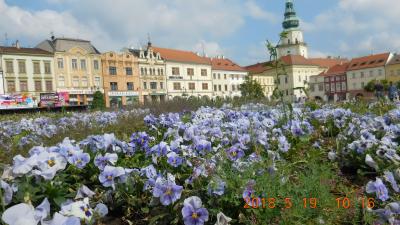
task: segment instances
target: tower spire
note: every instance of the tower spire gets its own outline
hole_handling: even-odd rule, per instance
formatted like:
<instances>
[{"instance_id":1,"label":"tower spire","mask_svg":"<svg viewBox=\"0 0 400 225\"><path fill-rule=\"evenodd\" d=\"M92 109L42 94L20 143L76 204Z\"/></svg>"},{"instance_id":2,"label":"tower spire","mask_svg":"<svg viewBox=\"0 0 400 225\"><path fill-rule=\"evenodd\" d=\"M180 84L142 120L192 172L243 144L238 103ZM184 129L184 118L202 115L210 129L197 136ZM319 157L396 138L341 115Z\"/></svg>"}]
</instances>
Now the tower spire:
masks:
<instances>
[{"instance_id":1,"label":"tower spire","mask_svg":"<svg viewBox=\"0 0 400 225\"><path fill-rule=\"evenodd\" d=\"M286 0L285 7L284 21L282 24L284 29L287 30L294 28L298 28L299 26L299 20L296 14L296 12L294 8L294 5L293 0Z\"/></svg>"}]
</instances>

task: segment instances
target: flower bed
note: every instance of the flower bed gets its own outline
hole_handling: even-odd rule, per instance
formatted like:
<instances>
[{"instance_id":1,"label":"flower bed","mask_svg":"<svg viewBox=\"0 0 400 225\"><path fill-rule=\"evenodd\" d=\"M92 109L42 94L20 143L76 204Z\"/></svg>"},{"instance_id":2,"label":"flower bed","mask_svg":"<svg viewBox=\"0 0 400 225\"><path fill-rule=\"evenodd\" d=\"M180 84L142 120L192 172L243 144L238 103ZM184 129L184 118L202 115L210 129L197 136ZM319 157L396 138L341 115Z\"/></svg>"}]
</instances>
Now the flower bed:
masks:
<instances>
[{"instance_id":1,"label":"flower bed","mask_svg":"<svg viewBox=\"0 0 400 225\"><path fill-rule=\"evenodd\" d=\"M45 147L39 146L31 148L28 156L16 155L11 166L5 168L1 180L3 221L9 224L88 224L121 218L121 223L134 224L269 224L293 223L306 224L381 223L396 223L400 210L397 181L400 177L398 162L400 158L397 154L400 131L400 109L395 109L382 116L360 115L347 109L325 106L315 110L299 105L287 107L270 108L264 105L246 105L236 109L225 107L219 109L204 107L194 112L170 113L158 116L148 115L143 119L148 129L130 134L130 138L119 139L113 134L91 135L77 142L68 138L53 146ZM346 199L353 204L347 209Z\"/></svg>"}]
</instances>

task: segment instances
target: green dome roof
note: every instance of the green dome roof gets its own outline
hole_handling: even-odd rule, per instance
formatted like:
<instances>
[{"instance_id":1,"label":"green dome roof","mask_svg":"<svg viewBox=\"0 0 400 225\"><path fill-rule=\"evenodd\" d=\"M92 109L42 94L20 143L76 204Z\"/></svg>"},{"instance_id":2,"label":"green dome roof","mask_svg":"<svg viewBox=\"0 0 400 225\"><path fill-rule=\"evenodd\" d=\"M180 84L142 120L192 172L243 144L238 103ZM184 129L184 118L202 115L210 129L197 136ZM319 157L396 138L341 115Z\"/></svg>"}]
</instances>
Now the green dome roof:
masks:
<instances>
[{"instance_id":1,"label":"green dome roof","mask_svg":"<svg viewBox=\"0 0 400 225\"><path fill-rule=\"evenodd\" d=\"M292 0L286 0L286 4L284 17L284 21L282 24L284 29L286 30L299 27L299 20L296 14L296 12L294 8L294 5Z\"/></svg>"}]
</instances>

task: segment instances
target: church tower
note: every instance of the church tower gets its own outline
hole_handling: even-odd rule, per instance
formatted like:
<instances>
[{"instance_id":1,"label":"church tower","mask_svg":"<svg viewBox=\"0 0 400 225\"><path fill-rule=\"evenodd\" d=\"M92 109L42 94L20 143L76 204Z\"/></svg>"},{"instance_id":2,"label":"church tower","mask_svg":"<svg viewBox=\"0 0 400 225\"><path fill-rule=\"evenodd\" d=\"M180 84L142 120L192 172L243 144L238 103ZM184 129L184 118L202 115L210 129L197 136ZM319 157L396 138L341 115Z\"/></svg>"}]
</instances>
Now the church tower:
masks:
<instances>
[{"instance_id":1,"label":"church tower","mask_svg":"<svg viewBox=\"0 0 400 225\"><path fill-rule=\"evenodd\" d=\"M284 20L282 24L283 26L284 32L286 32L286 37L281 39L277 50L278 58L288 55L300 55L306 58L308 57L308 52L307 45L304 41L303 34L302 30L299 27L299 20L296 14L294 7L293 0L286 0L285 9Z\"/></svg>"}]
</instances>

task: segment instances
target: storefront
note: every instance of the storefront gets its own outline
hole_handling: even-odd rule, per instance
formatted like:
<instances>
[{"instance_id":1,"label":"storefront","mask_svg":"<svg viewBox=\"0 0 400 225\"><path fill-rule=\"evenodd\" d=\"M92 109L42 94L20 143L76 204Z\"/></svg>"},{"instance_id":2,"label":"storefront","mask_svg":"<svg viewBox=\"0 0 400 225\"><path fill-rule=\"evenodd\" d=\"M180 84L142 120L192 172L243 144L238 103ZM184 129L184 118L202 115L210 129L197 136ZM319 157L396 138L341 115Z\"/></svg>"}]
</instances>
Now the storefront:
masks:
<instances>
[{"instance_id":1,"label":"storefront","mask_svg":"<svg viewBox=\"0 0 400 225\"><path fill-rule=\"evenodd\" d=\"M89 105L92 103L93 99L93 95L97 90L78 90L70 89L67 89L63 90L58 90L58 92L63 92L68 93L69 97L69 105L73 106L80 105ZM103 90L99 90L100 91L103 93L105 92Z\"/></svg>"},{"instance_id":2,"label":"storefront","mask_svg":"<svg viewBox=\"0 0 400 225\"><path fill-rule=\"evenodd\" d=\"M108 107L115 108L119 108L125 106L127 106L135 104L139 102L139 94L138 92L130 91L109 91L111 92L107 92L106 101L107 108Z\"/></svg>"}]
</instances>

